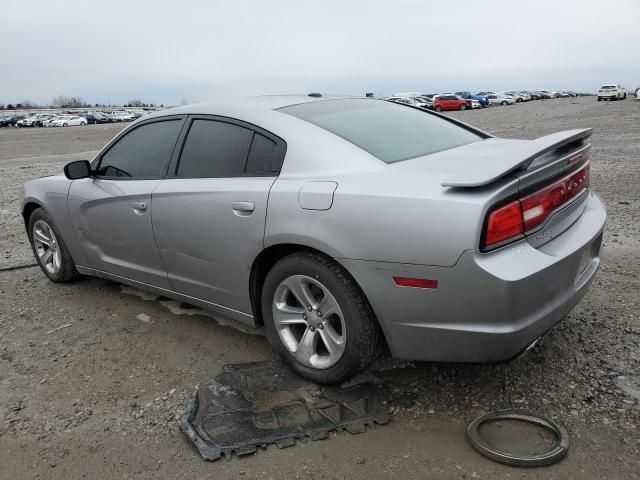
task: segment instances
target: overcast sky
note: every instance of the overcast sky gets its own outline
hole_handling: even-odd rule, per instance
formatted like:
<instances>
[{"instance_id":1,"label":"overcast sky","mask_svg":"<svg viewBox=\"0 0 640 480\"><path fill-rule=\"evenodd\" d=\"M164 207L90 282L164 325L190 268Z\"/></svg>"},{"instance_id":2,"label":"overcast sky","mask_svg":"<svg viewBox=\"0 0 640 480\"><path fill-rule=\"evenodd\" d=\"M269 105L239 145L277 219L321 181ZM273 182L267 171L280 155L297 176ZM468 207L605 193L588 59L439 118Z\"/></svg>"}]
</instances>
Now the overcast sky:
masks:
<instances>
[{"instance_id":1,"label":"overcast sky","mask_svg":"<svg viewBox=\"0 0 640 480\"><path fill-rule=\"evenodd\" d=\"M619 82L630 89L640 85L640 0L538 0L529 2L508 0L335 0L211 0L207 1L121 0L0 0L0 103L15 103L26 99L45 104L58 94L82 96L91 103L122 103L134 98L153 103L176 104L220 97L275 93L323 92L357 94L368 92L390 95L398 91L419 91L430 93L455 90L560 89L595 91L602 82Z\"/></svg>"}]
</instances>

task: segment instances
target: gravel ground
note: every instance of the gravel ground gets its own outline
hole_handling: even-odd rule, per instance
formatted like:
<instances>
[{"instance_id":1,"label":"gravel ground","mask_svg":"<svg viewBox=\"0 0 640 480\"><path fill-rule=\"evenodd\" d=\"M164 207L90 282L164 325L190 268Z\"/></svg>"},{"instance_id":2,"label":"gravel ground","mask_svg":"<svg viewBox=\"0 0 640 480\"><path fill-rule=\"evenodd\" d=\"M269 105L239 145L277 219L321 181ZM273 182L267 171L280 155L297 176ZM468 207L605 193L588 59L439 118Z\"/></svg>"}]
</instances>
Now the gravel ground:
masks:
<instances>
[{"instance_id":1,"label":"gravel ground","mask_svg":"<svg viewBox=\"0 0 640 480\"><path fill-rule=\"evenodd\" d=\"M638 174L640 101L598 102L593 98L551 100L451 114L488 131L503 137L531 138L568 128L593 127L592 184L607 205L609 217L604 239L604 263L586 298L530 353L513 363L490 366L411 363L379 372L393 391L393 422L361 435L338 434L326 441L308 442L281 451L273 446L250 457L205 464L178 429L176 420L195 386L217 375L224 364L269 359L269 346L260 332L242 332L225 321L173 302L102 280L88 279L69 285L52 285L36 267L0 273L0 478L327 478L372 479L401 475L407 478L592 478L627 479L640 477L640 331L638 281L640 251ZM119 124L61 129L0 129L0 268L33 262L18 211L17 197L24 180L59 171L70 160L88 158L121 128ZM479 414L505 407L532 409L555 419L568 429L571 440L570 456L555 466L535 470L518 469L497 465L475 453L465 440L465 426Z\"/></svg>"}]
</instances>

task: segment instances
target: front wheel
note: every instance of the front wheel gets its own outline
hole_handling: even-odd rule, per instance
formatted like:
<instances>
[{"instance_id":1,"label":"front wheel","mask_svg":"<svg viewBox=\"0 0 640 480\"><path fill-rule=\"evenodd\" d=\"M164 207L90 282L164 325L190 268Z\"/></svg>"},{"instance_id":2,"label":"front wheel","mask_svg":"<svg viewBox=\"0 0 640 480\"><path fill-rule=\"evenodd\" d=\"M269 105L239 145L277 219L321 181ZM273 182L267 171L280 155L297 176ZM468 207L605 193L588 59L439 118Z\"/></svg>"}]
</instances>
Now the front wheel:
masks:
<instances>
[{"instance_id":1,"label":"front wheel","mask_svg":"<svg viewBox=\"0 0 640 480\"><path fill-rule=\"evenodd\" d=\"M434 108L436 112L442 112L442 108L441 106L437 106Z\"/></svg>"},{"instance_id":2,"label":"front wheel","mask_svg":"<svg viewBox=\"0 0 640 480\"><path fill-rule=\"evenodd\" d=\"M466 110L467 107L466 104L461 104L459 108L459 110Z\"/></svg>"},{"instance_id":3,"label":"front wheel","mask_svg":"<svg viewBox=\"0 0 640 480\"><path fill-rule=\"evenodd\" d=\"M68 127L69 126L66 122L65 124L64 122L63 127Z\"/></svg>"},{"instance_id":4,"label":"front wheel","mask_svg":"<svg viewBox=\"0 0 640 480\"><path fill-rule=\"evenodd\" d=\"M505 106L509 104L508 103L507 101L503 101L502 100L501 105Z\"/></svg>"},{"instance_id":5,"label":"front wheel","mask_svg":"<svg viewBox=\"0 0 640 480\"><path fill-rule=\"evenodd\" d=\"M267 275L263 288L261 303L266 333L273 349L300 375L312 381L322 384L334 384L346 381L368 365L378 354L381 341L380 329L374 314L366 298L349 274L332 260L320 254L306 252L292 254L278 261Z\"/></svg>"},{"instance_id":6,"label":"front wheel","mask_svg":"<svg viewBox=\"0 0 640 480\"><path fill-rule=\"evenodd\" d=\"M66 246L53 221L46 211L42 208L38 208L30 215L28 223L28 234L31 245L38 264L47 277L52 281L58 283L70 282L79 276L72 258Z\"/></svg>"}]
</instances>

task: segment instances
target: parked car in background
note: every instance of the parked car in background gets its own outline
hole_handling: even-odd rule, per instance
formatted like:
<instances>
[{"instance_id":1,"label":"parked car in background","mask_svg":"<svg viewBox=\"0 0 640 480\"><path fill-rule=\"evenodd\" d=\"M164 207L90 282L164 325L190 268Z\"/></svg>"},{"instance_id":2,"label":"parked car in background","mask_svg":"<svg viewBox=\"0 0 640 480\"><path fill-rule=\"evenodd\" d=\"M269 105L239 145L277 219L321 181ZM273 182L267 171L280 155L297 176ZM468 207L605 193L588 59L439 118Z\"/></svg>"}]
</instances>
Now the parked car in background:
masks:
<instances>
[{"instance_id":1,"label":"parked car in background","mask_svg":"<svg viewBox=\"0 0 640 480\"><path fill-rule=\"evenodd\" d=\"M95 124L110 123L114 121L107 116L99 112L88 112L82 115L84 116L89 124Z\"/></svg>"},{"instance_id":2,"label":"parked car in background","mask_svg":"<svg viewBox=\"0 0 640 480\"><path fill-rule=\"evenodd\" d=\"M422 108L431 108L433 103L431 100L419 96L417 97L408 97L392 96L394 97L389 97L385 99L385 100L397 103L401 103L403 104L410 105Z\"/></svg>"},{"instance_id":3,"label":"parked car in background","mask_svg":"<svg viewBox=\"0 0 640 480\"><path fill-rule=\"evenodd\" d=\"M621 85L617 84L605 84L598 90L597 97L597 101L608 100L622 100L626 99L627 95L626 90Z\"/></svg>"},{"instance_id":4,"label":"parked car in background","mask_svg":"<svg viewBox=\"0 0 640 480\"><path fill-rule=\"evenodd\" d=\"M16 126L17 122L22 120L26 117L23 115L12 115L5 117L0 120L0 127L11 127Z\"/></svg>"},{"instance_id":5,"label":"parked car in background","mask_svg":"<svg viewBox=\"0 0 640 480\"><path fill-rule=\"evenodd\" d=\"M526 101L526 96L518 92L513 91L509 91L507 92L501 92L501 94L505 96L512 97L516 103L520 103Z\"/></svg>"},{"instance_id":6,"label":"parked car in background","mask_svg":"<svg viewBox=\"0 0 640 480\"><path fill-rule=\"evenodd\" d=\"M455 95L451 94L444 94L442 95L435 95L433 103L433 109L438 112L449 110L465 110L472 107L471 101L466 99L460 98Z\"/></svg>"},{"instance_id":7,"label":"parked car in background","mask_svg":"<svg viewBox=\"0 0 640 480\"><path fill-rule=\"evenodd\" d=\"M531 95L531 99L534 100L538 100L541 98L540 93L541 92L533 91L531 92L526 92L529 93Z\"/></svg>"},{"instance_id":8,"label":"parked car in background","mask_svg":"<svg viewBox=\"0 0 640 480\"><path fill-rule=\"evenodd\" d=\"M640 87L637 87L635 91L635 95L636 99L640 99Z\"/></svg>"},{"instance_id":9,"label":"parked car in background","mask_svg":"<svg viewBox=\"0 0 640 480\"><path fill-rule=\"evenodd\" d=\"M35 120L37 114L31 114L20 120L16 122L16 127L21 127L19 128L28 127L32 127Z\"/></svg>"},{"instance_id":10,"label":"parked car in background","mask_svg":"<svg viewBox=\"0 0 640 480\"><path fill-rule=\"evenodd\" d=\"M521 91L517 93L522 96L524 101L529 101L533 100L531 93L527 91Z\"/></svg>"},{"instance_id":11,"label":"parked car in background","mask_svg":"<svg viewBox=\"0 0 640 480\"><path fill-rule=\"evenodd\" d=\"M87 125L87 119L76 115L63 115L65 116L60 116L53 120L48 126L57 127L82 126Z\"/></svg>"},{"instance_id":12,"label":"parked car in background","mask_svg":"<svg viewBox=\"0 0 640 480\"><path fill-rule=\"evenodd\" d=\"M455 92L455 95L461 98L467 99L470 100L475 100L479 103L481 107L485 107L489 106L488 98L484 95L474 95L467 91L458 91L460 92Z\"/></svg>"},{"instance_id":13,"label":"parked car in background","mask_svg":"<svg viewBox=\"0 0 640 480\"><path fill-rule=\"evenodd\" d=\"M135 116L129 112L124 111L122 112L116 112L112 113L111 117L114 122L129 122L135 120Z\"/></svg>"},{"instance_id":14,"label":"parked car in background","mask_svg":"<svg viewBox=\"0 0 640 480\"><path fill-rule=\"evenodd\" d=\"M547 90L538 90L538 94L540 95L540 99L549 99L553 98L553 94L551 91Z\"/></svg>"},{"instance_id":15,"label":"parked car in background","mask_svg":"<svg viewBox=\"0 0 640 480\"><path fill-rule=\"evenodd\" d=\"M42 114L38 116L38 118L34 121L33 126L36 127L42 127L44 126L44 122L49 120L55 117L57 115L53 114Z\"/></svg>"},{"instance_id":16,"label":"parked car in background","mask_svg":"<svg viewBox=\"0 0 640 480\"><path fill-rule=\"evenodd\" d=\"M567 98L571 96L569 93L562 91L558 91L556 92L555 93L555 98Z\"/></svg>"},{"instance_id":17,"label":"parked car in background","mask_svg":"<svg viewBox=\"0 0 640 480\"><path fill-rule=\"evenodd\" d=\"M514 97L506 96L502 94L491 94L487 96L488 100L491 105L503 105L503 106L515 104L516 103Z\"/></svg>"},{"instance_id":18,"label":"parked car in background","mask_svg":"<svg viewBox=\"0 0 640 480\"><path fill-rule=\"evenodd\" d=\"M28 181L22 189L20 210L36 262L52 282L69 282L81 274L109 279L212 310L251 327L263 327L272 348L301 376L319 383L341 384L368 366L385 346L394 357L412 360L483 363L515 358L566 316L585 295L599 267L606 210L589 185L591 129L568 130L529 140L495 138L457 120L389 102L361 98L290 96L273 96L185 106L150 115L123 130L90 161L78 161L65 165L64 174Z\"/></svg>"},{"instance_id":19,"label":"parked car in background","mask_svg":"<svg viewBox=\"0 0 640 480\"><path fill-rule=\"evenodd\" d=\"M433 97L421 96L420 97L416 97L416 100L420 102L420 106L423 108L429 109L433 109Z\"/></svg>"},{"instance_id":20,"label":"parked car in background","mask_svg":"<svg viewBox=\"0 0 640 480\"><path fill-rule=\"evenodd\" d=\"M51 127L53 122L62 117L62 115L58 115L53 115L49 118L42 121L42 126L46 128L49 127Z\"/></svg>"}]
</instances>

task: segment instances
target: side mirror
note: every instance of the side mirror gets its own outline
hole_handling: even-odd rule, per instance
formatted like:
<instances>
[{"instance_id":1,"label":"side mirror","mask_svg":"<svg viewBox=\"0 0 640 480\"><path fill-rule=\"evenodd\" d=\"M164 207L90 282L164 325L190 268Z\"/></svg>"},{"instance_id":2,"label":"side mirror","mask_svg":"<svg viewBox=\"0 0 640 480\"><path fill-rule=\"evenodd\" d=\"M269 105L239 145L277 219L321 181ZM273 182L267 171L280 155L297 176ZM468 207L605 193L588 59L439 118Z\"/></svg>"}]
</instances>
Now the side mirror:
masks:
<instances>
[{"instance_id":1,"label":"side mirror","mask_svg":"<svg viewBox=\"0 0 640 480\"><path fill-rule=\"evenodd\" d=\"M80 160L69 163L65 165L63 170L65 175L68 179L73 180L85 178L89 177L91 173L91 166L89 161L85 160Z\"/></svg>"}]
</instances>

